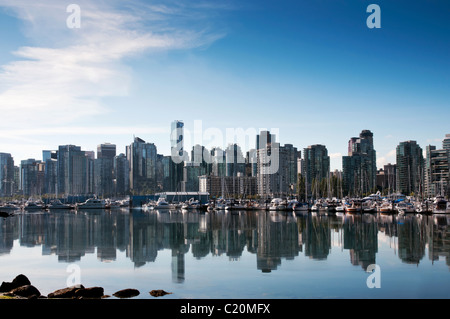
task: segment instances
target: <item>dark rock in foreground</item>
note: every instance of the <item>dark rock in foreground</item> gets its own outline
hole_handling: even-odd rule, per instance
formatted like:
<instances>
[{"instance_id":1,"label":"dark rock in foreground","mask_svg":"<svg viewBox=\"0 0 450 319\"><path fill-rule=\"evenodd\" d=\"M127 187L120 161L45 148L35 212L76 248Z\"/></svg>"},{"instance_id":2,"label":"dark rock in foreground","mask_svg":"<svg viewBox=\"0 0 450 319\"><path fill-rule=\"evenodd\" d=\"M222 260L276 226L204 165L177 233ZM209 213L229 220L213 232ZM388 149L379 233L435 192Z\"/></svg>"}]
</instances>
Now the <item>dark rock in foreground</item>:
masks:
<instances>
[{"instance_id":1,"label":"dark rock in foreground","mask_svg":"<svg viewBox=\"0 0 450 319\"><path fill-rule=\"evenodd\" d=\"M152 295L154 297L158 297L163 296L167 294L172 294L172 293L164 291L165 290L152 290L151 292L150 290L150 295Z\"/></svg>"},{"instance_id":2,"label":"dark rock in foreground","mask_svg":"<svg viewBox=\"0 0 450 319\"><path fill-rule=\"evenodd\" d=\"M11 290L8 294L10 296L17 296L29 298L38 298L42 295L41 294L37 288L32 285L24 285Z\"/></svg>"},{"instance_id":3,"label":"dark rock in foreground","mask_svg":"<svg viewBox=\"0 0 450 319\"><path fill-rule=\"evenodd\" d=\"M2 282L2 284L0 287L0 292L9 292L14 289L19 287L27 285L31 285L31 283L27 277L25 275L21 274L14 278L12 282Z\"/></svg>"},{"instance_id":4,"label":"dark rock in foreground","mask_svg":"<svg viewBox=\"0 0 450 319\"><path fill-rule=\"evenodd\" d=\"M59 289L49 294L48 293L48 298L75 298L75 294L77 290L84 289L86 288L82 285L74 285L76 286L66 287L68 288Z\"/></svg>"},{"instance_id":5,"label":"dark rock in foreground","mask_svg":"<svg viewBox=\"0 0 450 319\"><path fill-rule=\"evenodd\" d=\"M75 297L78 298L101 298L104 294L104 288L100 287L89 287L91 288L86 288L77 290L75 293Z\"/></svg>"},{"instance_id":6,"label":"dark rock in foreground","mask_svg":"<svg viewBox=\"0 0 450 319\"><path fill-rule=\"evenodd\" d=\"M60 289L48 294L48 298L66 298L64 299L71 298L99 298L103 297L104 293L104 289L101 287L94 287L86 288L82 285L76 285L66 288Z\"/></svg>"},{"instance_id":7,"label":"dark rock in foreground","mask_svg":"<svg viewBox=\"0 0 450 319\"><path fill-rule=\"evenodd\" d=\"M134 297L139 295L140 293L137 289L133 289L129 288L130 289L124 289L116 292L112 295L118 298L129 298Z\"/></svg>"}]
</instances>

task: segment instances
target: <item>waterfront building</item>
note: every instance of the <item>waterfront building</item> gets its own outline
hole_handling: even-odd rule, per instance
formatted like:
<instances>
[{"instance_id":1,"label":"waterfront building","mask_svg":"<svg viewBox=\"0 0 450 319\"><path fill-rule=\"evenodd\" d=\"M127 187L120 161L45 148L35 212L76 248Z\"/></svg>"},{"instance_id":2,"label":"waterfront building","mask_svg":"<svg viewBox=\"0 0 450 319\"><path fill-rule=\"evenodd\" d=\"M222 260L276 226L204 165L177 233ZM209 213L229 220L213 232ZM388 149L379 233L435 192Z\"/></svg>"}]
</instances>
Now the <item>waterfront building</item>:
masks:
<instances>
[{"instance_id":1,"label":"waterfront building","mask_svg":"<svg viewBox=\"0 0 450 319\"><path fill-rule=\"evenodd\" d=\"M348 143L348 156L342 156L343 172L343 185L344 195L357 196L362 196L363 194L367 194L375 190L376 184L376 175L377 171L376 162L376 152L373 145L373 133L369 130L363 130L358 137L352 137Z\"/></svg>"},{"instance_id":2,"label":"waterfront building","mask_svg":"<svg viewBox=\"0 0 450 319\"><path fill-rule=\"evenodd\" d=\"M58 147L57 158L57 188L58 192L67 196L70 195L80 195L87 194L92 192L93 176L93 157L92 152L86 152L81 150L81 147L73 145L63 145Z\"/></svg>"},{"instance_id":3,"label":"waterfront building","mask_svg":"<svg viewBox=\"0 0 450 319\"><path fill-rule=\"evenodd\" d=\"M176 120L171 123L171 132L170 136L171 150L170 180L170 190L175 191L181 191L182 185L184 174L184 162L188 160L187 158L187 154L184 150L184 122Z\"/></svg>"},{"instance_id":4,"label":"waterfront building","mask_svg":"<svg viewBox=\"0 0 450 319\"><path fill-rule=\"evenodd\" d=\"M418 145L416 141L406 141L399 144L396 149L397 173L397 191L405 195L410 195L413 193L417 195L421 194L423 192L424 170L424 162L422 148Z\"/></svg>"},{"instance_id":5,"label":"waterfront building","mask_svg":"<svg viewBox=\"0 0 450 319\"><path fill-rule=\"evenodd\" d=\"M130 165L128 159L124 153L120 153L120 154L114 157L114 176L115 192L116 196L119 195L125 195L129 193Z\"/></svg>"},{"instance_id":6,"label":"waterfront building","mask_svg":"<svg viewBox=\"0 0 450 319\"><path fill-rule=\"evenodd\" d=\"M450 152L450 134L446 134L446 135L443 141L443 149L446 150Z\"/></svg>"},{"instance_id":7,"label":"waterfront building","mask_svg":"<svg viewBox=\"0 0 450 319\"><path fill-rule=\"evenodd\" d=\"M199 192L205 193L209 193L211 197L223 197L228 198L253 196L257 194L257 178L250 176L245 176L240 174L237 176L221 176L207 175L199 176Z\"/></svg>"},{"instance_id":8,"label":"waterfront building","mask_svg":"<svg viewBox=\"0 0 450 319\"><path fill-rule=\"evenodd\" d=\"M116 155L116 145L108 143L98 145L97 150L97 159L94 160L94 188L97 195L109 197L114 193L114 158Z\"/></svg>"},{"instance_id":9,"label":"waterfront building","mask_svg":"<svg viewBox=\"0 0 450 319\"><path fill-rule=\"evenodd\" d=\"M211 170L211 174L215 176L226 176L226 153L221 149L222 148L216 147L211 150L211 159L212 163Z\"/></svg>"},{"instance_id":10,"label":"waterfront building","mask_svg":"<svg viewBox=\"0 0 450 319\"><path fill-rule=\"evenodd\" d=\"M319 192L319 183L323 180L329 179L330 171L330 159L326 146L319 144L311 145L303 149L303 160L302 175L305 180L307 196L310 197L317 197Z\"/></svg>"},{"instance_id":11,"label":"waterfront building","mask_svg":"<svg viewBox=\"0 0 450 319\"><path fill-rule=\"evenodd\" d=\"M169 156L165 156L161 154L157 154L157 166L156 171L157 189L161 192L170 190L170 171L171 157Z\"/></svg>"},{"instance_id":12,"label":"waterfront building","mask_svg":"<svg viewBox=\"0 0 450 319\"><path fill-rule=\"evenodd\" d=\"M398 190L396 190L397 184L396 183L397 177L396 179L397 171L397 166L398 165L389 163L386 165L384 165L384 167L378 170L377 173L376 181L377 189L383 193L383 194L387 194L394 193Z\"/></svg>"},{"instance_id":13,"label":"waterfront building","mask_svg":"<svg viewBox=\"0 0 450 319\"><path fill-rule=\"evenodd\" d=\"M245 175L247 176L251 176L256 177L257 175L257 154L256 149L250 149L247 153L246 151L245 168Z\"/></svg>"},{"instance_id":14,"label":"waterfront building","mask_svg":"<svg viewBox=\"0 0 450 319\"><path fill-rule=\"evenodd\" d=\"M58 178L57 172L58 174L57 158L57 154L55 151L55 157L46 158L45 163L44 184L44 193L47 194L58 194L58 190L57 185Z\"/></svg>"},{"instance_id":15,"label":"waterfront building","mask_svg":"<svg viewBox=\"0 0 450 319\"><path fill-rule=\"evenodd\" d=\"M130 166L130 179L129 177L130 185L130 189L134 194L153 193L157 190L156 175L157 151L155 144L146 142L138 137L135 137L134 141L127 148L127 156Z\"/></svg>"},{"instance_id":16,"label":"waterfront building","mask_svg":"<svg viewBox=\"0 0 450 319\"><path fill-rule=\"evenodd\" d=\"M436 146L428 145L426 148L425 175L425 188L426 196L432 197L439 195L450 197L450 185L449 181L450 175L450 166L449 151L445 149L436 149Z\"/></svg>"},{"instance_id":17,"label":"waterfront building","mask_svg":"<svg viewBox=\"0 0 450 319\"><path fill-rule=\"evenodd\" d=\"M14 188L18 188L18 183L16 187L15 177L14 179L15 171L14 160L10 153L0 153L0 196L12 196Z\"/></svg>"},{"instance_id":18,"label":"waterfront building","mask_svg":"<svg viewBox=\"0 0 450 319\"><path fill-rule=\"evenodd\" d=\"M275 143L275 135L271 135L269 131L261 131L259 135L256 136L257 168L257 184L258 194L263 197L269 197L274 196L274 194L277 190L277 181L276 174L278 173L279 163L279 143Z\"/></svg>"},{"instance_id":19,"label":"waterfront building","mask_svg":"<svg viewBox=\"0 0 450 319\"><path fill-rule=\"evenodd\" d=\"M41 161L33 159L21 160L20 173L20 189L23 195L27 196L31 196L42 195L44 192L44 180L45 164Z\"/></svg>"},{"instance_id":20,"label":"waterfront building","mask_svg":"<svg viewBox=\"0 0 450 319\"><path fill-rule=\"evenodd\" d=\"M261 148L256 150L257 158L257 179L258 195L265 197L283 197L295 193L298 175L297 164L299 153L295 147L291 144L286 144L284 147L275 141L275 136L267 132L263 132L264 140L268 141L265 146L261 142L263 138L257 138L257 144Z\"/></svg>"},{"instance_id":21,"label":"waterfront building","mask_svg":"<svg viewBox=\"0 0 450 319\"><path fill-rule=\"evenodd\" d=\"M243 155L242 151L239 145L235 144L229 144L225 151L226 167L226 176L238 176L238 174L245 174L245 159Z\"/></svg>"}]
</instances>

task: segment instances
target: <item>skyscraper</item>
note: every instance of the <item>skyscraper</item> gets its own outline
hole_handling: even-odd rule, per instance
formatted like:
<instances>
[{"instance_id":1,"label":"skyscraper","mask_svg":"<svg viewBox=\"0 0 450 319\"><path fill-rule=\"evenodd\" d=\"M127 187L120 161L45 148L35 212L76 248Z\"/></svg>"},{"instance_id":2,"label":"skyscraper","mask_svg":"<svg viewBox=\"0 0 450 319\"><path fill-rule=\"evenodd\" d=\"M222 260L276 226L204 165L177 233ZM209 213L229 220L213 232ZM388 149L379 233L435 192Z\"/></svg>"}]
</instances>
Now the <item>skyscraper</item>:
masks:
<instances>
[{"instance_id":1,"label":"skyscraper","mask_svg":"<svg viewBox=\"0 0 450 319\"><path fill-rule=\"evenodd\" d=\"M428 145L426 148L425 175L425 188L426 196L432 197L439 195L450 197L450 161L449 154L448 150L444 149L436 149L436 146Z\"/></svg>"},{"instance_id":2,"label":"skyscraper","mask_svg":"<svg viewBox=\"0 0 450 319\"><path fill-rule=\"evenodd\" d=\"M326 146L318 144L309 146L303 150L303 163L302 174L306 180L306 185L308 197L317 197L319 184L323 180L329 178L330 170L330 159Z\"/></svg>"},{"instance_id":3,"label":"skyscraper","mask_svg":"<svg viewBox=\"0 0 450 319\"><path fill-rule=\"evenodd\" d=\"M21 160L20 173L20 177L22 194L28 196L42 195L44 192L44 181L45 163L38 161L34 159Z\"/></svg>"},{"instance_id":4,"label":"skyscraper","mask_svg":"<svg viewBox=\"0 0 450 319\"><path fill-rule=\"evenodd\" d=\"M58 176L57 181L57 192L67 195L73 195L86 194L90 192L90 183L92 176L91 168L92 164L90 159L86 152L81 150L81 147L73 145L62 145L64 146L59 146L57 156L57 172Z\"/></svg>"},{"instance_id":5,"label":"skyscraper","mask_svg":"<svg viewBox=\"0 0 450 319\"><path fill-rule=\"evenodd\" d=\"M290 144L282 146L275 140L275 135L267 131L262 131L257 137L256 142L257 148L256 152L257 160L257 175L257 190L259 195L265 197L281 197L289 194L295 192L295 188L297 175L297 158L298 154L297 149Z\"/></svg>"},{"instance_id":6,"label":"skyscraper","mask_svg":"<svg viewBox=\"0 0 450 319\"><path fill-rule=\"evenodd\" d=\"M130 164L130 190L137 194L143 193L147 194L156 192L156 177L157 149L154 143L148 143L137 137L135 137L134 142L127 146L127 158Z\"/></svg>"},{"instance_id":7,"label":"skyscraper","mask_svg":"<svg viewBox=\"0 0 450 319\"><path fill-rule=\"evenodd\" d=\"M369 130L363 130L358 137L353 137L349 140L348 147L348 156L342 156L343 170L343 181L344 195L357 196L361 196L375 190L376 186L376 175L377 171L376 162L376 152L373 145L373 133Z\"/></svg>"},{"instance_id":8,"label":"skyscraper","mask_svg":"<svg viewBox=\"0 0 450 319\"><path fill-rule=\"evenodd\" d=\"M245 173L245 159L241 150L240 146L236 144L229 144L225 151L226 167L226 176L233 176L244 175Z\"/></svg>"},{"instance_id":9,"label":"skyscraper","mask_svg":"<svg viewBox=\"0 0 450 319\"><path fill-rule=\"evenodd\" d=\"M399 144L396 149L397 171L397 191L408 196L412 193L418 195L423 192L424 176L424 162L422 150L416 141L406 141Z\"/></svg>"},{"instance_id":10,"label":"skyscraper","mask_svg":"<svg viewBox=\"0 0 450 319\"><path fill-rule=\"evenodd\" d=\"M114 162L114 158L116 154L116 145L108 143L98 145L97 150L97 158L94 162L94 175L95 193L99 195L104 195L109 196L113 194L114 190L113 178Z\"/></svg>"},{"instance_id":11,"label":"skyscraper","mask_svg":"<svg viewBox=\"0 0 450 319\"><path fill-rule=\"evenodd\" d=\"M0 153L0 196L11 196L13 193L13 189L18 187L14 187L14 161L10 153Z\"/></svg>"},{"instance_id":12,"label":"skyscraper","mask_svg":"<svg viewBox=\"0 0 450 319\"><path fill-rule=\"evenodd\" d=\"M114 169L115 191L115 195L123 195L128 194L129 188L129 182L130 174L129 170L130 166L129 162L125 155L125 154L121 153L114 157Z\"/></svg>"},{"instance_id":13,"label":"skyscraper","mask_svg":"<svg viewBox=\"0 0 450 319\"><path fill-rule=\"evenodd\" d=\"M181 191L183 179L183 172L184 162L187 161L187 154L184 150L184 122L176 120L171 123L171 133L170 137L171 147L171 155L170 176L171 180L170 183L170 187L171 191Z\"/></svg>"},{"instance_id":14,"label":"skyscraper","mask_svg":"<svg viewBox=\"0 0 450 319\"><path fill-rule=\"evenodd\" d=\"M450 134L446 134L446 135L443 141L443 149L446 150L450 152Z\"/></svg>"}]
</instances>

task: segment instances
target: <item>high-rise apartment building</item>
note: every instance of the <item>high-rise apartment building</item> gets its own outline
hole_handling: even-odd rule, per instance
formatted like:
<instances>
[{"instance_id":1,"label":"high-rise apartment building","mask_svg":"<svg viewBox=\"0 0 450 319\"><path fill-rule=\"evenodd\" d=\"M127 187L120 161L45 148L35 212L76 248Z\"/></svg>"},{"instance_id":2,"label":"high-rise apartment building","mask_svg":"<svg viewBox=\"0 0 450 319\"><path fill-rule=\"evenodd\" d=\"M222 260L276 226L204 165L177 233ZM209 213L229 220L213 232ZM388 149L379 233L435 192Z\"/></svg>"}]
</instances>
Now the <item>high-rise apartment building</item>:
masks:
<instances>
[{"instance_id":1,"label":"high-rise apartment building","mask_svg":"<svg viewBox=\"0 0 450 319\"><path fill-rule=\"evenodd\" d=\"M18 188L18 185L15 185L14 172L14 161L12 156L8 153L0 153L0 196L11 196L14 189Z\"/></svg>"},{"instance_id":2,"label":"high-rise apartment building","mask_svg":"<svg viewBox=\"0 0 450 319\"><path fill-rule=\"evenodd\" d=\"M313 197L313 198L317 197L318 191L318 186L321 181L325 179L329 178L330 170L330 159L326 146L318 144L314 145L311 145L303 149L302 174L305 179L306 183L306 189L308 198Z\"/></svg>"},{"instance_id":3,"label":"high-rise apartment building","mask_svg":"<svg viewBox=\"0 0 450 319\"><path fill-rule=\"evenodd\" d=\"M184 164L187 160L187 154L184 150L184 122L176 120L171 123L171 132L170 136L171 150L170 181L170 191L181 191L184 174Z\"/></svg>"},{"instance_id":4,"label":"high-rise apartment building","mask_svg":"<svg viewBox=\"0 0 450 319\"><path fill-rule=\"evenodd\" d=\"M257 188L259 196L268 197L280 197L295 193L295 189L297 182L297 162L299 153L293 145L289 144L282 146L275 140L275 135L271 134L267 131L262 131L257 137L256 142L257 148L256 152L257 160Z\"/></svg>"},{"instance_id":5,"label":"high-rise apartment building","mask_svg":"<svg viewBox=\"0 0 450 319\"><path fill-rule=\"evenodd\" d=\"M416 141L406 141L401 143L396 147L397 176L396 180L397 184L397 191L405 195L411 195L413 192L416 196L423 192L424 178L424 162L422 148L418 145Z\"/></svg>"},{"instance_id":6,"label":"high-rise apartment building","mask_svg":"<svg viewBox=\"0 0 450 319\"><path fill-rule=\"evenodd\" d=\"M376 161L376 153L373 142L373 133L369 130L363 130L358 137L353 137L349 140L348 147L348 156L342 156L343 172L343 187L344 195L359 196L369 193L375 190L376 186L376 176L377 172Z\"/></svg>"},{"instance_id":7,"label":"high-rise apartment building","mask_svg":"<svg viewBox=\"0 0 450 319\"><path fill-rule=\"evenodd\" d=\"M125 154L121 153L114 157L114 173L115 195L124 195L128 194L129 190L130 167L129 162Z\"/></svg>"},{"instance_id":8,"label":"high-rise apartment building","mask_svg":"<svg viewBox=\"0 0 450 319\"><path fill-rule=\"evenodd\" d=\"M436 149L436 146L428 145L426 148L425 173L425 188L426 196L432 197L439 195L450 197L450 164L449 151L446 149Z\"/></svg>"},{"instance_id":9,"label":"high-rise apartment building","mask_svg":"<svg viewBox=\"0 0 450 319\"><path fill-rule=\"evenodd\" d=\"M35 196L44 194L45 188L45 165L42 161L38 161L34 159L21 160L20 173L20 189L23 195L28 196Z\"/></svg>"},{"instance_id":10,"label":"high-rise apartment building","mask_svg":"<svg viewBox=\"0 0 450 319\"><path fill-rule=\"evenodd\" d=\"M114 192L114 159L116 155L116 145L108 143L98 145L97 150L97 159L94 160L94 177L95 193L98 195L111 196Z\"/></svg>"},{"instance_id":11,"label":"high-rise apartment building","mask_svg":"<svg viewBox=\"0 0 450 319\"><path fill-rule=\"evenodd\" d=\"M156 175L157 155L157 149L154 143L148 143L137 137L135 137L134 142L127 146L127 158L130 164L130 190L138 194L143 194L154 193L157 189Z\"/></svg>"},{"instance_id":12,"label":"high-rise apartment building","mask_svg":"<svg viewBox=\"0 0 450 319\"><path fill-rule=\"evenodd\" d=\"M91 193L93 191L92 187L93 181L93 162L92 155L87 154L87 152L81 150L81 147L73 145L62 145L64 146L59 146L57 154L57 193L68 195L79 195Z\"/></svg>"}]
</instances>

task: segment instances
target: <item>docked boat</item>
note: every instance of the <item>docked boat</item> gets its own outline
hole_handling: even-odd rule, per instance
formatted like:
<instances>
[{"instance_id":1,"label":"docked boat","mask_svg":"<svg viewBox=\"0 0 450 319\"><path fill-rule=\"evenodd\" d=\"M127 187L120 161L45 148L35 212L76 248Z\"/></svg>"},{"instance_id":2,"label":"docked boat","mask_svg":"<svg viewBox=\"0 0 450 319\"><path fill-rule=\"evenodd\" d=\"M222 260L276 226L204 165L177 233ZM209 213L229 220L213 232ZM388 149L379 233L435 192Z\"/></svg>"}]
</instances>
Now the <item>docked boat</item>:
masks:
<instances>
[{"instance_id":1,"label":"docked boat","mask_svg":"<svg viewBox=\"0 0 450 319\"><path fill-rule=\"evenodd\" d=\"M380 213L389 214L393 212L393 207L391 203L386 201L385 200L378 208L378 210Z\"/></svg>"},{"instance_id":2,"label":"docked boat","mask_svg":"<svg viewBox=\"0 0 450 319\"><path fill-rule=\"evenodd\" d=\"M169 203L163 198L159 198L155 205L152 207L155 209L169 209L171 208Z\"/></svg>"},{"instance_id":3,"label":"docked boat","mask_svg":"<svg viewBox=\"0 0 450 319\"><path fill-rule=\"evenodd\" d=\"M433 204L433 208L432 213L435 214L450 214L450 206L449 204L450 202L446 201L443 196L436 196L435 200Z\"/></svg>"},{"instance_id":4,"label":"docked boat","mask_svg":"<svg viewBox=\"0 0 450 319\"><path fill-rule=\"evenodd\" d=\"M346 212L349 213L360 213L362 211L362 207L361 202L357 201L353 201L351 205L346 206Z\"/></svg>"},{"instance_id":5,"label":"docked boat","mask_svg":"<svg viewBox=\"0 0 450 319\"><path fill-rule=\"evenodd\" d=\"M198 200L196 200L193 198L190 199L190 200L184 203L181 207L181 209L186 210L195 209L199 209L201 206Z\"/></svg>"},{"instance_id":6,"label":"docked boat","mask_svg":"<svg viewBox=\"0 0 450 319\"><path fill-rule=\"evenodd\" d=\"M416 210L413 204L409 202L405 202L404 201L396 203L395 208L396 211L400 213L400 212L405 213L414 213Z\"/></svg>"},{"instance_id":7,"label":"docked boat","mask_svg":"<svg viewBox=\"0 0 450 319\"><path fill-rule=\"evenodd\" d=\"M49 205L48 204L48 209L51 210L55 210L64 209L69 210L74 208L74 206L69 204L62 203L59 199L58 199L51 201Z\"/></svg>"},{"instance_id":8,"label":"docked boat","mask_svg":"<svg viewBox=\"0 0 450 319\"><path fill-rule=\"evenodd\" d=\"M7 202L0 205L0 211L6 212L15 211L20 209L20 206L16 204L11 202Z\"/></svg>"},{"instance_id":9,"label":"docked boat","mask_svg":"<svg viewBox=\"0 0 450 319\"><path fill-rule=\"evenodd\" d=\"M338 204L335 209L336 212L339 213L337 212L341 213L345 212L345 206L342 204Z\"/></svg>"},{"instance_id":10,"label":"docked boat","mask_svg":"<svg viewBox=\"0 0 450 319\"><path fill-rule=\"evenodd\" d=\"M279 211L286 210L287 206L284 201L280 198L273 198L269 206L269 210L274 211Z\"/></svg>"},{"instance_id":11,"label":"docked boat","mask_svg":"<svg viewBox=\"0 0 450 319\"><path fill-rule=\"evenodd\" d=\"M293 211L308 211L308 204L306 203L298 202L297 200L293 200L288 203L288 208L291 207Z\"/></svg>"},{"instance_id":12,"label":"docked boat","mask_svg":"<svg viewBox=\"0 0 450 319\"><path fill-rule=\"evenodd\" d=\"M45 204L41 201L28 201L24 204L23 209L24 211L31 212L41 211L45 209L46 208Z\"/></svg>"},{"instance_id":13,"label":"docked boat","mask_svg":"<svg viewBox=\"0 0 450 319\"><path fill-rule=\"evenodd\" d=\"M108 203L104 200L99 199L95 198L89 198L89 199L82 203L77 203L75 207L77 208L75 209L109 209L110 207Z\"/></svg>"}]
</instances>

